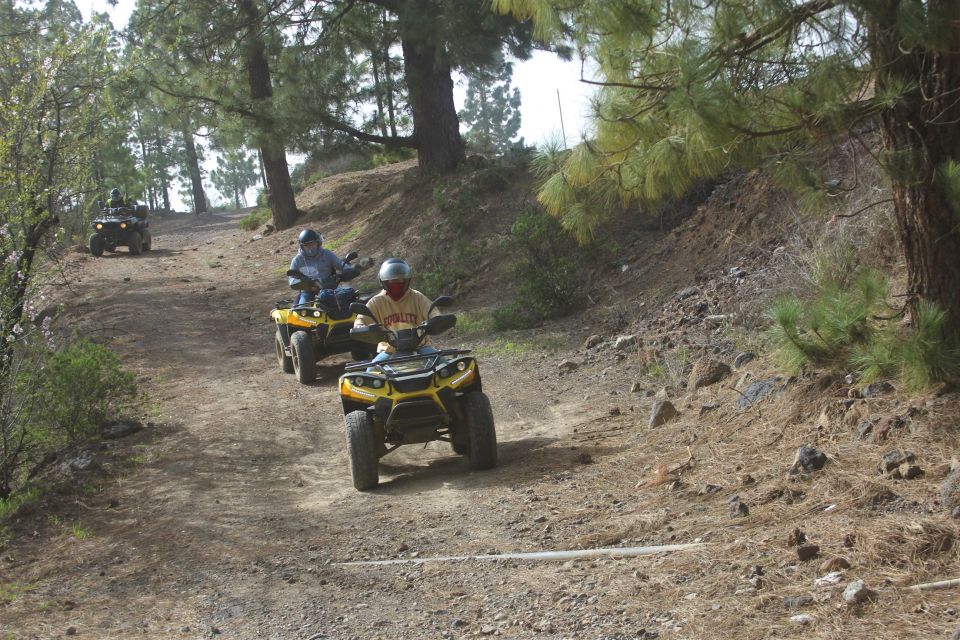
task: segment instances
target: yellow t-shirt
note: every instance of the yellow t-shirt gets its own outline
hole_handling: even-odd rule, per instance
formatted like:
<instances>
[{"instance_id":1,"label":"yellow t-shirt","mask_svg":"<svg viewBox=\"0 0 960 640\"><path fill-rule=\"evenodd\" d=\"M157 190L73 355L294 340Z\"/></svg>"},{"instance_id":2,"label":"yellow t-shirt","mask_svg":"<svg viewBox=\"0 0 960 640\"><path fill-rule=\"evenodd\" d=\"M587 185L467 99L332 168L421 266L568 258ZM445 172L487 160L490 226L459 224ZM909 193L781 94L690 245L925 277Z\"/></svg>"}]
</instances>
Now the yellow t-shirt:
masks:
<instances>
[{"instance_id":1,"label":"yellow t-shirt","mask_svg":"<svg viewBox=\"0 0 960 640\"><path fill-rule=\"evenodd\" d=\"M373 319L360 314L355 321L355 326L361 326L375 322L386 329L395 330L413 328L427 319L431 303L429 298L417 290L410 289L398 300L394 300L382 291L370 299L366 305L374 315ZM378 351L393 351L386 342L381 342L378 346ZM429 337L425 336L419 346L429 345Z\"/></svg>"}]
</instances>

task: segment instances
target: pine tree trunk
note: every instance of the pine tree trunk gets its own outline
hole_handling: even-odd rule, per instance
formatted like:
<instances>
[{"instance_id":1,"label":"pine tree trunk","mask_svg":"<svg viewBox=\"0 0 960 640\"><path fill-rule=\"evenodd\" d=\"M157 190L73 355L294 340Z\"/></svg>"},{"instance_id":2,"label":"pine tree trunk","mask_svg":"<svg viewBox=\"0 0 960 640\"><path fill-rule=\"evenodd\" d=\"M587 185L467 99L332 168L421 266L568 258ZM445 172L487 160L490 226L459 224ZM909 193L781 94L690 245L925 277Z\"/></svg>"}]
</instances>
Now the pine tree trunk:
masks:
<instances>
[{"instance_id":1,"label":"pine tree trunk","mask_svg":"<svg viewBox=\"0 0 960 640\"><path fill-rule=\"evenodd\" d=\"M380 130L380 134L384 137L388 136L384 103L384 92L383 83L380 77L380 71L378 63L378 53L375 49L371 54L372 71L374 82L374 91L377 107L377 123Z\"/></svg>"},{"instance_id":2,"label":"pine tree trunk","mask_svg":"<svg viewBox=\"0 0 960 640\"><path fill-rule=\"evenodd\" d=\"M188 172L191 181L192 193L194 205L194 213L198 214L207 212L207 203L203 187L200 167L192 132L186 127L182 132Z\"/></svg>"},{"instance_id":3,"label":"pine tree trunk","mask_svg":"<svg viewBox=\"0 0 960 640\"><path fill-rule=\"evenodd\" d=\"M238 4L241 15L247 23L247 33L245 58L251 99L259 113L255 123L258 129L259 147L265 171L270 206L273 213L274 224L278 230L289 228L294 225L298 215L282 138L275 125L272 112L272 80L264 43L258 32L262 17L252 0L241 0Z\"/></svg>"},{"instance_id":4,"label":"pine tree trunk","mask_svg":"<svg viewBox=\"0 0 960 640\"><path fill-rule=\"evenodd\" d=\"M871 53L878 70L876 84L878 93L905 82L917 82L917 88L906 94L890 109L884 111L881 118L884 143L891 158L892 187L898 233L908 272L908 287L912 320L916 321L919 301L926 300L935 304L948 313L947 334L960 336L960 237L954 210L960 203L951 203L937 175L947 162L960 162L960 105L955 96L960 83L960 34L956 28L952 32L952 46L945 50L953 53L922 51L904 52L898 35L899 0L887 0L882 9L877 11L871 30ZM960 22L960 5L953 0L930 0L930 12L936 4L944 14L949 11L953 23Z\"/></svg>"},{"instance_id":5,"label":"pine tree trunk","mask_svg":"<svg viewBox=\"0 0 960 640\"><path fill-rule=\"evenodd\" d=\"M419 167L427 173L448 173L465 160L465 148L459 132L459 122L453 98L453 84L449 62L434 44L403 38L402 45L409 98L414 124L413 138L417 141Z\"/></svg>"},{"instance_id":6,"label":"pine tree trunk","mask_svg":"<svg viewBox=\"0 0 960 640\"><path fill-rule=\"evenodd\" d=\"M383 43L381 50L384 62L384 78L386 93L386 102L390 134L393 138L398 136L396 121L396 114L394 100L394 87L393 72L391 66L391 61L390 50L391 42L388 41ZM388 33L388 23L386 11L381 13L381 21L384 33Z\"/></svg>"}]
</instances>

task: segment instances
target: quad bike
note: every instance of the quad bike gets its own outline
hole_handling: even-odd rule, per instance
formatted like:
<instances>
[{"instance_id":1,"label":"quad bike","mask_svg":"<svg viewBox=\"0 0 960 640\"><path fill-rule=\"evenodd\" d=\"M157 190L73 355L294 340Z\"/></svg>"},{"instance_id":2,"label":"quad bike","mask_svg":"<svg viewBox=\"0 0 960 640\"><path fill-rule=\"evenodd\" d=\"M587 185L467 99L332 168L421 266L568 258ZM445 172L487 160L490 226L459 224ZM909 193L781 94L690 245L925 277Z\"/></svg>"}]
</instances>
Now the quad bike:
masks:
<instances>
[{"instance_id":1,"label":"quad bike","mask_svg":"<svg viewBox=\"0 0 960 640\"><path fill-rule=\"evenodd\" d=\"M151 249L152 241L147 216L149 209L147 205L134 204L121 207L105 207L99 202L101 213L91 222L94 232L89 239L89 247L92 255L96 257L102 256L104 251L115 252L118 246L128 246L130 255L136 255Z\"/></svg>"},{"instance_id":2,"label":"quad bike","mask_svg":"<svg viewBox=\"0 0 960 640\"><path fill-rule=\"evenodd\" d=\"M289 301L279 301L270 313L276 325L275 347L278 363L284 373L294 373L300 383L308 384L316 379L316 363L324 357L334 354L349 352L354 360L369 358L374 351L367 344L354 341L349 334L357 316L350 309L350 302L369 299L368 295L354 293L350 299L337 300L333 303L321 303L324 288L332 293L340 282L347 281L359 275L359 269L349 264L358 254L352 251L344 258L345 268L329 281L321 284L322 290L315 300L301 304ZM286 275L300 279L299 283L293 286L297 290L309 290L318 284L300 270L289 270Z\"/></svg>"},{"instance_id":3,"label":"quad bike","mask_svg":"<svg viewBox=\"0 0 960 640\"><path fill-rule=\"evenodd\" d=\"M379 484L378 460L400 446L437 440L450 442L454 453L468 457L470 466L475 469L487 469L496 466L497 452L495 426L489 399L483 392L478 364L469 350L447 349L432 353L417 353L416 349L425 336L441 334L456 325L456 317L453 313L433 316L414 328L392 331L375 324L351 330L351 338L373 345L385 341L397 350L389 359L379 362L358 362L348 364L339 382L353 485L360 491L372 489ZM374 317L365 304L353 303L350 308L354 313ZM433 301L431 308L449 305L453 300L445 295Z\"/></svg>"}]
</instances>

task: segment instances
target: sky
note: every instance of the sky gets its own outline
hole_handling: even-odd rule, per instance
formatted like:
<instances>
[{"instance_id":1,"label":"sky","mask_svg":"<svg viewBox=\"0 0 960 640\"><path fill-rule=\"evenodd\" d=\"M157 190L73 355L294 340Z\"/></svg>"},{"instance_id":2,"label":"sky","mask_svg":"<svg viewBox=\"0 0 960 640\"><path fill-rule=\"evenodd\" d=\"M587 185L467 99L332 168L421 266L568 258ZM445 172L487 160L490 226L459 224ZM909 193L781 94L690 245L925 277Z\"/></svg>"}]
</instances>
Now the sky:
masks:
<instances>
[{"instance_id":1,"label":"sky","mask_svg":"<svg viewBox=\"0 0 960 640\"><path fill-rule=\"evenodd\" d=\"M587 133L590 108L588 103L594 88L580 81L581 66L578 60L564 62L553 53L536 51L528 61L515 62L512 83L521 93L521 124L518 136L522 137L527 145L539 145L551 140L565 140L567 146L574 146ZM117 30L124 29L135 6L135 0L121 0L113 7L105 0L74 0L86 20L94 12L107 12ZM455 88L454 99L458 110L462 108L465 94L465 83L459 82ZM216 165L215 158L208 158L205 168L208 174ZM289 160L294 166L299 160L291 154ZM255 188L247 197L249 203L255 197ZM214 190L213 185L205 185L212 197ZM176 208L183 211L185 207L181 202ZM213 197L214 203L224 200Z\"/></svg>"}]
</instances>

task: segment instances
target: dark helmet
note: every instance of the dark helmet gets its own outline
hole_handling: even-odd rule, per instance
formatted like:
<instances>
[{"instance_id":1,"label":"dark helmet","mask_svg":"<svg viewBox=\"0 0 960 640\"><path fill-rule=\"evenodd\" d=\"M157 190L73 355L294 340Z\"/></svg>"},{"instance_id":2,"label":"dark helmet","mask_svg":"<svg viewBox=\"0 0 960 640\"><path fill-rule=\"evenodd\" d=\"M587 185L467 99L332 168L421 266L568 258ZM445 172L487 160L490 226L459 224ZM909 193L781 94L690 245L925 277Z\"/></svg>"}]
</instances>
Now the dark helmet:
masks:
<instances>
[{"instance_id":1,"label":"dark helmet","mask_svg":"<svg viewBox=\"0 0 960 640\"><path fill-rule=\"evenodd\" d=\"M113 200L119 200L122 196L121 190L118 188L113 188L110 193L110 199Z\"/></svg>"},{"instance_id":2,"label":"dark helmet","mask_svg":"<svg viewBox=\"0 0 960 640\"><path fill-rule=\"evenodd\" d=\"M397 299L403 295L409 289L412 277L412 272L410 267L403 259L397 258L390 258L383 262L380 268L378 275L379 280L382 287L392 298ZM399 286L390 286L391 282L400 280Z\"/></svg>"},{"instance_id":3,"label":"dark helmet","mask_svg":"<svg viewBox=\"0 0 960 640\"><path fill-rule=\"evenodd\" d=\"M298 235L298 242L301 253L308 257L316 257L319 253L323 240L322 235L311 229L305 229ZM304 244L315 243L317 248L309 252L304 249Z\"/></svg>"}]
</instances>

